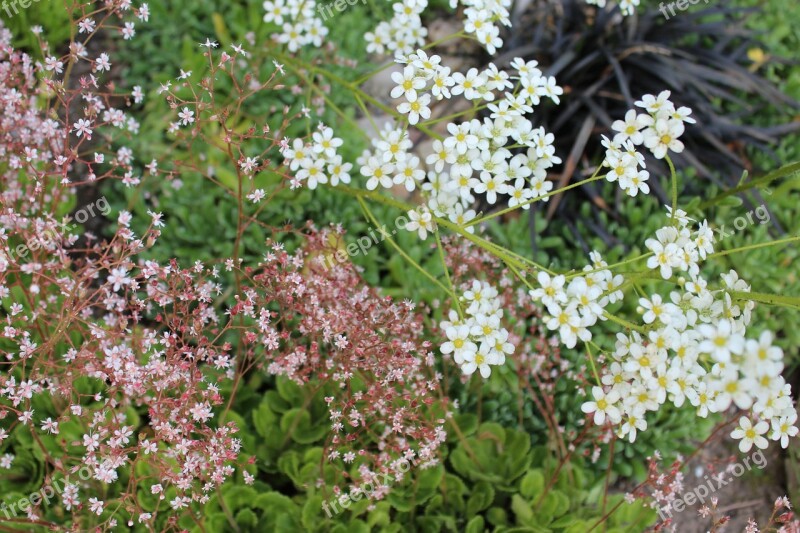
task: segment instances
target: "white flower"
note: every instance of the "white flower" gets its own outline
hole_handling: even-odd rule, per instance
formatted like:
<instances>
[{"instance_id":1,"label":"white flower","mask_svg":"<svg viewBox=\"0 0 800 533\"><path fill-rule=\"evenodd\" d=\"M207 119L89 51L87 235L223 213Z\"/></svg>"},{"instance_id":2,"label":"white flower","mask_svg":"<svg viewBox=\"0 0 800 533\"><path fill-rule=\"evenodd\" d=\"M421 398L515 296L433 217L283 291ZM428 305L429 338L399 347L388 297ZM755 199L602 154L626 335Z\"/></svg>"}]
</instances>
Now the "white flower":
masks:
<instances>
[{"instance_id":1,"label":"white flower","mask_svg":"<svg viewBox=\"0 0 800 533\"><path fill-rule=\"evenodd\" d=\"M629 196L634 197L640 192L647 195L650 191L649 185L647 183L649 176L649 172L646 170L640 170L634 175L622 177L619 182L621 187Z\"/></svg>"},{"instance_id":2,"label":"white flower","mask_svg":"<svg viewBox=\"0 0 800 533\"><path fill-rule=\"evenodd\" d=\"M403 114L408 114L408 120L410 125L416 125L421 117L426 120L432 115L429 106L431 98L429 94L424 94L412 102L404 102L397 106L398 111Z\"/></svg>"},{"instance_id":3,"label":"white flower","mask_svg":"<svg viewBox=\"0 0 800 533\"><path fill-rule=\"evenodd\" d=\"M360 170L361 174L369 178L366 184L367 190L373 190L377 188L378 184L387 189L392 187L393 181L391 174L394 170L394 165L387 163L383 163L374 157L370 157L367 162Z\"/></svg>"},{"instance_id":4,"label":"white flower","mask_svg":"<svg viewBox=\"0 0 800 533\"><path fill-rule=\"evenodd\" d=\"M705 324L698 327L698 331L705 339L700 343L699 348L700 352L707 353L716 361L722 363L728 363L731 359L731 354L742 355L745 342L742 336L733 332L732 323L728 320L722 319L714 326Z\"/></svg>"},{"instance_id":5,"label":"white flower","mask_svg":"<svg viewBox=\"0 0 800 533\"><path fill-rule=\"evenodd\" d=\"M451 94L450 89L455 83L454 79L449 75L451 71L449 67L440 67L434 74L432 80L431 92L436 98L440 100L444 98L449 99L451 98Z\"/></svg>"},{"instance_id":6,"label":"white flower","mask_svg":"<svg viewBox=\"0 0 800 533\"><path fill-rule=\"evenodd\" d=\"M451 151L455 151L459 154L465 154L468 149L477 147L478 141L478 137L470 133L470 122L459 124L450 123L447 125L447 129L451 136L445 139L443 144L445 148Z\"/></svg>"},{"instance_id":7,"label":"white flower","mask_svg":"<svg viewBox=\"0 0 800 533\"><path fill-rule=\"evenodd\" d=\"M768 445L768 441L763 435L769 430L769 424L765 421L760 421L754 427L748 417L744 416L739 419L739 426L730 434L731 438L740 439L739 448L742 453L747 453L752 447L754 443L758 449L765 449Z\"/></svg>"},{"instance_id":8,"label":"white flower","mask_svg":"<svg viewBox=\"0 0 800 533\"><path fill-rule=\"evenodd\" d=\"M558 330L562 341L567 348L574 348L577 343L578 337L578 333L582 324L580 315L576 305L573 303L564 308L557 304L548 305L548 312L551 316L546 323L547 328L551 330Z\"/></svg>"},{"instance_id":9,"label":"white flower","mask_svg":"<svg viewBox=\"0 0 800 533\"><path fill-rule=\"evenodd\" d=\"M697 251L702 259L706 259L707 255L714 252L714 246L713 248L714 238L713 231L710 229L706 220L704 220L697 229L697 233L695 237L694 242L697 247Z\"/></svg>"},{"instance_id":10,"label":"white flower","mask_svg":"<svg viewBox=\"0 0 800 533\"><path fill-rule=\"evenodd\" d=\"M471 100L479 98L480 96L478 89L485 84L485 81L476 68L472 68L468 71L466 76L457 72L453 74L455 85L450 91L454 95L464 94L464 98Z\"/></svg>"},{"instance_id":11,"label":"white flower","mask_svg":"<svg viewBox=\"0 0 800 533\"><path fill-rule=\"evenodd\" d=\"M671 110L673 107L672 103L669 101L670 91L664 90L656 97L649 94L643 96L641 101L635 102L635 105L646 109L649 114L656 114L664 109L665 107Z\"/></svg>"},{"instance_id":12,"label":"white flower","mask_svg":"<svg viewBox=\"0 0 800 533\"><path fill-rule=\"evenodd\" d=\"M564 276L554 276L551 278L547 272L540 272L535 276L541 288L532 290L528 292L533 299L541 302L547 307L557 303L566 303L567 299L567 294L564 290L564 284L566 280Z\"/></svg>"},{"instance_id":13,"label":"white flower","mask_svg":"<svg viewBox=\"0 0 800 533\"><path fill-rule=\"evenodd\" d=\"M403 184L408 192L410 192L416 189L416 184L424 179L425 175L425 171L420 168L419 164L420 162L418 157L413 156L407 158L404 160L397 163L396 168L396 174L393 179L395 184Z\"/></svg>"},{"instance_id":14,"label":"white flower","mask_svg":"<svg viewBox=\"0 0 800 533\"><path fill-rule=\"evenodd\" d=\"M417 231L421 239L426 240L428 232L432 232L434 229L434 222L431 214L427 207L423 207L416 210L412 210L407 213L410 220L405 227L408 231Z\"/></svg>"},{"instance_id":15,"label":"white flower","mask_svg":"<svg viewBox=\"0 0 800 533\"><path fill-rule=\"evenodd\" d=\"M126 276L127 270L121 267L112 269L107 279L107 283L113 284L113 291L118 291L122 286L127 285L132 281Z\"/></svg>"},{"instance_id":16,"label":"white flower","mask_svg":"<svg viewBox=\"0 0 800 533\"><path fill-rule=\"evenodd\" d=\"M508 207L514 207L521 204L522 209L526 210L530 209L530 203L528 203L534 195L533 191L525 185L527 184L524 178L520 177L514 180L513 185L506 185L505 193L509 194Z\"/></svg>"},{"instance_id":17,"label":"white flower","mask_svg":"<svg viewBox=\"0 0 800 533\"><path fill-rule=\"evenodd\" d=\"M653 154L658 159L662 159L666 156L668 149L678 154L684 150L684 144L677 139L683 134L685 127L683 121L672 119L659 119L651 126L644 130L643 134L644 140L644 144Z\"/></svg>"},{"instance_id":18,"label":"white flower","mask_svg":"<svg viewBox=\"0 0 800 533\"><path fill-rule=\"evenodd\" d=\"M264 22L273 22L279 25L283 25L284 21L283 17L289 15L288 9L285 6L284 0L276 0L272 1L268 0L263 3L263 7L266 12L263 17Z\"/></svg>"},{"instance_id":19,"label":"white flower","mask_svg":"<svg viewBox=\"0 0 800 533\"><path fill-rule=\"evenodd\" d=\"M635 410L632 414L630 412L622 425L618 434L619 438L623 438L627 435L629 442L633 443L635 441L637 434L637 430L642 431L646 431L647 425L644 415L644 412L640 410Z\"/></svg>"},{"instance_id":20,"label":"white flower","mask_svg":"<svg viewBox=\"0 0 800 533\"><path fill-rule=\"evenodd\" d=\"M329 159L335 157L337 148L343 144L343 140L339 138L334 138L332 129L328 127L324 127L321 131L314 132L312 138L315 144L311 147L315 153L322 154Z\"/></svg>"},{"instance_id":21,"label":"white flower","mask_svg":"<svg viewBox=\"0 0 800 533\"><path fill-rule=\"evenodd\" d=\"M677 267L679 249L676 243L670 243L664 244L658 240L654 239L646 239L645 246L652 251L654 255L647 260L647 267L652 269L659 268L661 275L664 279L668 279L672 277L672 268Z\"/></svg>"},{"instance_id":22,"label":"white flower","mask_svg":"<svg viewBox=\"0 0 800 533\"><path fill-rule=\"evenodd\" d=\"M440 69L441 57L438 55L427 56L426 52L420 49L409 56L412 65L417 69L422 72L426 79L430 79L434 72Z\"/></svg>"},{"instance_id":23,"label":"white flower","mask_svg":"<svg viewBox=\"0 0 800 533\"><path fill-rule=\"evenodd\" d=\"M468 352L465 356L465 361L462 367L463 374L470 375L478 369L483 378L488 378L491 373L491 369L489 365L490 358L489 351L489 346L485 343L483 343L478 351L474 352Z\"/></svg>"},{"instance_id":24,"label":"white flower","mask_svg":"<svg viewBox=\"0 0 800 533\"><path fill-rule=\"evenodd\" d=\"M630 139L636 145L642 144L643 140L643 134L639 131L643 128L652 124L654 120L649 115L637 113L633 108L626 113L624 121L618 120L612 123L612 129L618 132L613 139L616 144L622 144L625 140Z\"/></svg>"},{"instance_id":25,"label":"white flower","mask_svg":"<svg viewBox=\"0 0 800 533\"><path fill-rule=\"evenodd\" d=\"M604 424L607 415L612 424L618 424L621 420L621 412L615 404L619 401L619 395L617 391L612 389L608 394L604 393L603 389L598 386L594 386L591 391L595 401L588 401L582 404L581 409L586 414L594 413L593 419L595 424L599 426Z\"/></svg>"},{"instance_id":26,"label":"white flower","mask_svg":"<svg viewBox=\"0 0 800 533\"><path fill-rule=\"evenodd\" d=\"M340 181L345 184L349 184L351 180L351 177L349 173L352 168L352 164L348 162L343 164L340 156L337 156L330 161L327 168L331 185L336 186Z\"/></svg>"},{"instance_id":27,"label":"white flower","mask_svg":"<svg viewBox=\"0 0 800 533\"><path fill-rule=\"evenodd\" d=\"M798 428L794 425L797 419L797 414L794 410L787 416L772 420L772 429L771 440L779 440L782 448L787 449L789 438L798 435Z\"/></svg>"},{"instance_id":28,"label":"white flower","mask_svg":"<svg viewBox=\"0 0 800 533\"><path fill-rule=\"evenodd\" d=\"M310 159L306 159L296 175L297 179L302 180L307 180L308 187L312 190L316 189L318 184L324 184L328 182L328 178L325 174L325 162L320 159L314 160Z\"/></svg>"},{"instance_id":29,"label":"white flower","mask_svg":"<svg viewBox=\"0 0 800 533\"><path fill-rule=\"evenodd\" d=\"M410 102L417 100L417 92L425 88L426 82L424 78L417 76L415 67L408 65L400 72L392 72L391 79L398 85L391 90L390 96L395 99L403 96Z\"/></svg>"},{"instance_id":30,"label":"white flower","mask_svg":"<svg viewBox=\"0 0 800 533\"><path fill-rule=\"evenodd\" d=\"M190 109L184 106L178 115L180 119L180 123L183 125L187 125L195 122L194 116L194 112Z\"/></svg>"},{"instance_id":31,"label":"white flower","mask_svg":"<svg viewBox=\"0 0 800 533\"><path fill-rule=\"evenodd\" d=\"M664 313L664 309L662 297L656 293L650 301L645 298L640 298L639 303L645 310L643 317L643 319L646 324L650 324L659 319L665 323L669 322L669 316Z\"/></svg>"},{"instance_id":32,"label":"white flower","mask_svg":"<svg viewBox=\"0 0 800 533\"><path fill-rule=\"evenodd\" d=\"M446 354L453 353L454 361L458 364L462 364L465 360L466 355L477 350L477 345L473 342L469 340L470 334L470 326L463 324L458 326L452 326L445 329L445 333L448 339L441 347L441 353Z\"/></svg>"},{"instance_id":33,"label":"white flower","mask_svg":"<svg viewBox=\"0 0 800 533\"><path fill-rule=\"evenodd\" d=\"M91 513L92 512L99 516L103 514L104 502L97 499L97 498L93 497L89 499Z\"/></svg>"},{"instance_id":34,"label":"white flower","mask_svg":"<svg viewBox=\"0 0 800 533\"><path fill-rule=\"evenodd\" d=\"M554 77L551 76L544 79L544 82L540 88L539 94L543 96L547 96L556 104L560 103L558 96L563 94L563 89L557 85Z\"/></svg>"},{"instance_id":35,"label":"white flower","mask_svg":"<svg viewBox=\"0 0 800 533\"><path fill-rule=\"evenodd\" d=\"M482 172L479 180L473 180L473 190L477 193L485 193L487 202L490 204L495 204L497 200L497 193L505 193L505 178L500 175L493 175L488 172Z\"/></svg>"},{"instance_id":36,"label":"white flower","mask_svg":"<svg viewBox=\"0 0 800 533\"><path fill-rule=\"evenodd\" d=\"M456 156L455 152L447 148L442 141L434 140L432 147L432 153L426 157L426 164L433 165L435 172L442 172L445 164L453 164L456 160Z\"/></svg>"},{"instance_id":37,"label":"white flower","mask_svg":"<svg viewBox=\"0 0 800 533\"><path fill-rule=\"evenodd\" d=\"M766 329L760 336L758 341L751 339L746 341L745 351L748 358L752 363L755 366L771 362L780 362L783 358L783 352L781 348L772 345L773 333Z\"/></svg>"},{"instance_id":38,"label":"white flower","mask_svg":"<svg viewBox=\"0 0 800 533\"><path fill-rule=\"evenodd\" d=\"M468 223L476 217L476 213L473 209L465 210L461 203L457 203L447 214L450 221L462 227L469 233L474 233L475 229L474 226L465 226Z\"/></svg>"}]
</instances>

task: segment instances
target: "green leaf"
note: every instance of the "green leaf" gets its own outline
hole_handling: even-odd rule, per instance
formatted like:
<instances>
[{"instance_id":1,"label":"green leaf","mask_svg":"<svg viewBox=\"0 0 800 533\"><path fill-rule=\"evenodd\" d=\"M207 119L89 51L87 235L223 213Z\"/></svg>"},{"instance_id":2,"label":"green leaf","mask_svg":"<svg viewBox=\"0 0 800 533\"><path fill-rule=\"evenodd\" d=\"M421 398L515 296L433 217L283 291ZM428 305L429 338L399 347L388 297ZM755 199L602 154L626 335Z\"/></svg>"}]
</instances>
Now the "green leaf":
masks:
<instances>
[{"instance_id":1,"label":"green leaf","mask_svg":"<svg viewBox=\"0 0 800 533\"><path fill-rule=\"evenodd\" d=\"M581 520L574 523L565 529L563 533L586 533L595 523L590 521L585 520Z\"/></svg>"},{"instance_id":2,"label":"green leaf","mask_svg":"<svg viewBox=\"0 0 800 533\"><path fill-rule=\"evenodd\" d=\"M530 504L524 498L517 494L512 495L511 508L514 513L515 513L517 522L527 525L532 524L534 517L534 513Z\"/></svg>"},{"instance_id":3,"label":"green leaf","mask_svg":"<svg viewBox=\"0 0 800 533\"><path fill-rule=\"evenodd\" d=\"M472 516L488 508L494 502L495 496L495 492L491 484L484 482L478 482L473 487L472 492L467 503L468 516Z\"/></svg>"},{"instance_id":4,"label":"green leaf","mask_svg":"<svg viewBox=\"0 0 800 533\"><path fill-rule=\"evenodd\" d=\"M717 202L717 206L722 207L740 207L743 203L742 199L737 196L729 196L722 199Z\"/></svg>"},{"instance_id":5,"label":"green leaf","mask_svg":"<svg viewBox=\"0 0 800 533\"><path fill-rule=\"evenodd\" d=\"M247 529L254 528L258 522L258 518L252 510L245 508L237 512L235 518L236 523L240 526Z\"/></svg>"},{"instance_id":6,"label":"green leaf","mask_svg":"<svg viewBox=\"0 0 800 533\"><path fill-rule=\"evenodd\" d=\"M318 495L309 495L302 510L301 517L302 524L307 531L314 530L327 516L322 506L323 500L322 496Z\"/></svg>"},{"instance_id":7,"label":"green leaf","mask_svg":"<svg viewBox=\"0 0 800 533\"><path fill-rule=\"evenodd\" d=\"M237 485L231 485L228 489L223 492L223 497L226 507L233 511L248 506L256 498L257 494L253 488L247 486Z\"/></svg>"},{"instance_id":8,"label":"green leaf","mask_svg":"<svg viewBox=\"0 0 800 533\"><path fill-rule=\"evenodd\" d=\"M287 378L279 377L276 381L277 390L281 397L288 402L289 405L294 406L303 405L304 396L302 388L299 385Z\"/></svg>"},{"instance_id":9,"label":"green leaf","mask_svg":"<svg viewBox=\"0 0 800 533\"><path fill-rule=\"evenodd\" d=\"M548 522L565 514L569 510L570 500L564 493L556 489L552 489L546 494L541 503L538 512L546 517Z\"/></svg>"},{"instance_id":10,"label":"green leaf","mask_svg":"<svg viewBox=\"0 0 800 533\"><path fill-rule=\"evenodd\" d=\"M269 406L266 396L259 405L257 409L252 412L253 424L257 434L263 437L267 437L277 429L278 423L278 418Z\"/></svg>"},{"instance_id":11,"label":"green leaf","mask_svg":"<svg viewBox=\"0 0 800 533\"><path fill-rule=\"evenodd\" d=\"M474 434L478 427L479 418L475 415L470 413L461 413L454 416L453 420L460 430L462 435L466 437Z\"/></svg>"},{"instance_id":12,"label":"green leaf","mask_svg":"<svg viewBox=\"0 0 800 533\"><path fill-rule=\"evenodd\" d=\"M529 470L523 478L520 484L520 491L523 496L528 499L534 501L538 500L539 496L543 493L545 485L545 479L542 471L538 469Z\"/></svg>"},{"instance_id":13,"label":"green leaf","mask_svg":"<svg viewBox=\"0 0 800 533\"><path fill-rule=\"evenodd\" d=\"M303 444L312 444L324 438L329 429L327 425L321 424L312 424L310 412L302 408L294 408L285 413L281 419L280 424L281 430L285 433L289 434L294 441Z\"/></svg>"},{"instance_id":14,"label":"green leaf","mask_svg":"<svg viewBox=\"0 0 800 533\"><path fill-rule=\"evenodd\" d=\"M468 522L465 533L483 533L485 530L485 522L482 516L476 516Z\"/></svg>"},{"instance_id":15,"label":"green leaf","mask_svg":"<svg viewBox=\"0 0 800 533\"><path fill-rule=\"evenodd\" d=\"M489 523L496 526L505 526L508 522L508 517L505 510L499 507L492 507L487 511L486 516Z\"/></svg>"}]
</instances>

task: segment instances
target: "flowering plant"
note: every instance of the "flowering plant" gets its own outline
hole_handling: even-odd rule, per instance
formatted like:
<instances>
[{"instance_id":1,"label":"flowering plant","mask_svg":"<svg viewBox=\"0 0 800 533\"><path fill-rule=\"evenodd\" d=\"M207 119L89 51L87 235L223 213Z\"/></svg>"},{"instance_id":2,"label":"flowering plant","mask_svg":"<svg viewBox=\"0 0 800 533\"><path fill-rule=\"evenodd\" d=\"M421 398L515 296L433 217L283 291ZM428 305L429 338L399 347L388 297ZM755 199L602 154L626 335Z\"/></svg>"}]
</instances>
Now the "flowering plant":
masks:
<instances>
[{"instance_id":1,"label":"flowering plant","mask_svg":"<svg viewBox=\"0 0 800 533\"><path fill-rule=\"evenodd\" d=\"M0 509L10 523L69 530L148 530L256 527L261 517L274 530L335 529L326 499L369 497L354 505L352 527L387 523L390 513L413 528L545 527L572 532L607 522L618 527L644 527L654 520L641 501L615 516L624 503L619 495L609 502L608 477L601 498L583 481L570 489L570 476L606 442L635 441L662 412L689 407L702 419L717 414L743 453L777 441L784 449L798 432L791 388L783 377L785 363L774 333L757 326L757 304L797 308L798 297L755 292L736 270L725 271L717 284L709 273L719 257L798 241L798 237L722 250L697 203L681 206L680 176L669 155L683 151L681 136L696 121L669 91L643 95L602 140L607 153L585 180L557 188L547 172L561 163L548 132L533 121L538 107L559 102L566 89L536 62L519 59L459 72L431 49L452 39L473 38L492 55L503 45L499 26L512 23L507 2L465 2L465 30L424 47L423 1L394 4L395 17L366 36L368 51L396 53L395 60L354 81L340 77L306 46L320 47L327 31L310 3L264 2L264 22L280 26L263 54L253 43L221 45L210 37L201 43L202 68L182 71L153 92L171 110L159 135L168 148L151 147L145 160L132 147L149 117L140 120L148 90L120 85L111 75L117 58L92 44L108 34L129 41L150 17L149 5L113 0L67 5L75 32L61 57L36 28L42 60L14 48L8 31L0 25L0 180L0 290L5 322L0 345L0 467L31 481L10 483L16 505ZM634 203L651 192L644 151L668 164L671 198L658 230L641 244L646 251L610 265L596 249L585 264L557 270L491 238L492 223L588 183L621 189ZM135 208L91 211L74 199L103 190L143 191L153 181L176 188L198 176L235 203L231 254L192 263L151 259L170 223L169 207L144 193ZM347 232L311 221L278 226L271 217L275 202L304 190L350 198L386 244L429 288L434 298L394 299L367 285L354 262L340 259ZM498 376L526 394L544 420L552 446L532 447L529 435L463 411L453 398ZM348 92L374 127L354 129L368 146L359 157L344 124L312 124L313 115L331 111L353 127L354 119L328 97L331 83ZM273 106L267 119L250 115L261 99L280 93L291 76L305 86L308 99L298 108ZM581 394L581 434L562 431L555 395ZM367 93L361 84L390 67L393 87L379 98ZM26 500L24 489L59 486L60 503ZM640 487L665 485L651 474L631 496L661 502ZM379 222L392 210L405 220L391 232ZM451 496L459 519L439 516ZM759 182L775 181L793 171L791 164ZM380 129L366 103L389 118ZM636 1L613 7L631 15ZM444 115L440 107L451 102L459 111ZM476 486L465 505L466 481Z\"/></svg>"}]
</instances>

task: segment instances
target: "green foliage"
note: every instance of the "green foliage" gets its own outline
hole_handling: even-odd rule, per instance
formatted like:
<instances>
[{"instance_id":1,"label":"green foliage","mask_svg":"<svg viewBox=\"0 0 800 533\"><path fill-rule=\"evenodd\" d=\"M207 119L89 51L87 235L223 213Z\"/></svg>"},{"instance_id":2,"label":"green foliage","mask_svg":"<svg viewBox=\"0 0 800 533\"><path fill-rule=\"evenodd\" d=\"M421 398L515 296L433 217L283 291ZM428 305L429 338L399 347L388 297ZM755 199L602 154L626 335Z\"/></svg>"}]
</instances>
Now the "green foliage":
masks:
<instances>
[{"instance_id":1,"label":"green foliage","mask_svg":"<svg viewBox=\"0 0 800 533\"><path fill-rule=\"evenodd\" d=\"M68 14L64 7L64 0L32 0L30 5L27 9L17 5L17 13L11 7L11 2L8 2L10 14L4 9L0 9L0 21L11 31L14 38L14 46L30 51L37 52L39 48L37 37L30 31L33 26L41 26L43 30L42 38L49 43L52 49L58 49L63 42L69 40L70 34L70 22ZM34 58L40 55L35 53Z\"/></svg>"},{"instance_id":2,"label":"green foliage","mask_svg":"<svg viewBox=\"0 0 800 533\"><path fill-rule=\"evenodd\" d=\"M581 459L574 457L561 466L546 447L530 447L530 435L493 423L477 424L474 415L457 416L463 440L452 434L444 463L429 469L411 468L402 481L390 481L391 493L383 500L371 501L366 494L356 495L346 483L340 485L352 498L340 497L316 488L315 480L333 481L333 472L327 467L321 467L323 435L316 435L301 422L297 423L298 413L305 413L313 419L315 410L298 407L309 402L303 391L288 381L278 380L276 390L269 391L253 413L250 431L258 435L256 470L261 472L253 486L227 485L222 489L222 502L215 496L204 508L208 528L227 531L232 521L243 531L373 531L380 532L423 531L570 532L587 530L611 510L607 531L641 531L656 521L655 513L640 502L625 504L620 496L611 496L603 503L604 476L585 467ZM185 526L194 531L201 530L187 522Z\"/></svg>"}]
</instances>

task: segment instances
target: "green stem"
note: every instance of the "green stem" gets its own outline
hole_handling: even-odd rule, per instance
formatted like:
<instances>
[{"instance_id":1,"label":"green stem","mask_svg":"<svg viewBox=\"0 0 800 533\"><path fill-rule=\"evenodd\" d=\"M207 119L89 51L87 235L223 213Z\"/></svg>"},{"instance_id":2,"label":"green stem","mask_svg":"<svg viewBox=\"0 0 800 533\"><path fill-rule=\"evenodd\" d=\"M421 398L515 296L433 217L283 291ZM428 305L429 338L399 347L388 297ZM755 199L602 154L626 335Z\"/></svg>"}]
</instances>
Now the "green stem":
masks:
<instances>
[{"instance_id":1,"label":"green stem","mask_svg":"<svg viewBox=\"0 0 800 533\"><path fill-rule=\"evenodd\" d=\"M800 236L792 236L786 238L764 243L755 244L732 249L713 253L707 256L707 260L713 258L720 257L740 252L788 243L800 240Z\"/></svg>"},{"instance_id":2,"label":"green stem","mask_svg":"<svg viewBox=\"0 0 800 533\"><path fill-rule=\"evenodd\" d=\"M741 193L750 189L759 187L770 183L775 180L800 172L800 160L783 166L773 171L762 177L740 185L728 190L705 202L699 205L699 209L705 209L717 203L727 197Z\"/></svg>"},{"instance_id":3,"label":"green stem","mask_svg":"<svg viewBox=\"0 0 800 533\"><path fill-rule=\"evenodd\" d=\"M586 347L587 352L589 355L589 359L593 374L596 380L599 387L603 386L598 373L597 370L593 355L590 345L593 344L591 341L584 343Z\"/></svg>"},{"instance_id":4,"label":"green stem","mask_svg":"<svg viewBox=\"0 0 800 533\"><path fill-rule=\"evenodd\" d=\"M608 319L629 329L634 330L641 333L645 332L644 328L620 318L606 311L602 314Z\"/></svg>"},{"instance_id":5,"label":"green stem","mask_svg":"<svg viewBox=\"0 0 800 533\"><path fill-rule=\"evenodd\" d=\"M740 300L749 300L770 305L774 305L792 308L796 310L800 310L800 297L787 296L762 293L739 291L728 291L733 298Z\"/></svg>"},{"instance_id":6,"label":"green stem","mask_svg":"<svg viewBox=\"0 0 800 533\"><path fill-rule=\"evenodd\" d=\"M667 154L666 160L670 169L671 180L672 188L672 209L671 218L674 226L677 224L677 216L678 194L677 176L675 168L673 163Z\"/></svg>"},{"instance_id":7,"label":"green stem","mask_svg":"<svg viewBox=\"0 0 800 533\"><path fill-rule=\"evenodd\" d=\"M450 295L454 300L457 298L454 292L429 273L403 250L380 225L364 201L362 197L356 197L369 221L375 226L387 242L407 261L418 270L426 277L446 293Z\"/></svg>"},{"instance_id":8,"label":"green stem","mask_svg":"<svg viewBox=\"0 0 800 533\"><path fill-rule=\"evenodd\" d=\"M545 199L549 197L603 178L602 176L597 175L601 167L599 167L591 177L581 181L550 192L544 195L527 201L484 216L483 217L474 219L467 224L467 226L475 225L503 215L516 210L525 206Z\"/></svg>"},{"instance_id":9,"label":"green stem","mask_svg":"<svg viewBox=\"0 0 800 533\"><path fill-rule=\"evenodd\" d=\"M501 247L483 238L470 233L464 228L446 219L434 216L433 219L438 225L456 233L469 240L482 249L494 255L502 260L507 264L513 264L518 268L523 269L527 267L531 267L545 271L551 274L555 274L545 267ZM344 185L338 185L332 190L338 190L355 197L363 197L408 212L416 207L399 200L381 194L377 191L367 191Z\"/></svg>"},{"instance_id":10,"label":"green stem","mask_svg":"<svg viewBox=\"0 0 800 533\"><path fill-rule=\"evenodd\" d=\"M434 231L435 236L440 258L447 283L452 293L455 294L455 289L450 276L445 257L443 247L440 236L439 231L437 226ZM459 300L456 296L453 300L458 316L463 320L463 315Z\"/></svg>"},{"instance_id":11,"label":"green stem","mask_svg":"<svg viewBox=\"0 0 800 533\"><path fill-rule=\"evenodd\" d=\"M396 61L390 61L373 71L352 82L356 85L360 85L374 76L396 64ZM421 50L427 50L454 38L464 36L464 31L462 30L425 45Z\"/></svg>"}]
</instances>

